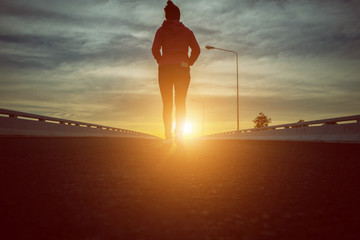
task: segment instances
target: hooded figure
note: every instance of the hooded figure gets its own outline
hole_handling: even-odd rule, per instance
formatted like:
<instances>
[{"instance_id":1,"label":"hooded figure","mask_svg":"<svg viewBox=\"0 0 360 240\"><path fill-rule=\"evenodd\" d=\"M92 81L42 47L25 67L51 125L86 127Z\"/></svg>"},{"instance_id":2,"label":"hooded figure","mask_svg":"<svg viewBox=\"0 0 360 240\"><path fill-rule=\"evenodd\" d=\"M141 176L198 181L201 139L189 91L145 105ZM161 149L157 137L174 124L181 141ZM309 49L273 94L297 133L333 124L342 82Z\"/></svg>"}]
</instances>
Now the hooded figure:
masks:
<instances>
[{"instance_id":1,"label":"hooded figure","mask_svg":"<svg viewBox=\"0 0 360 240\"><path fill-rule=\"evenodd\" d=\"M169 0L164 10L166 19L156 33L152 48L152 53L159 65L159 85L163 103L163 116L165 131L165 144L172 144L173 140L172 129L173 88L175 91L176 123L175 136L175 143L182 144L183 140L182 136L185 121L186 109L186 97L190 81L190 68L196 61L200 53L200 49L196 39L192 31L186 27L180 21L180 9ZM190 58L188 55L189 46L191 50Z\"/></svg>"},{"instance_id":2,"label":"hooded figure","mask_svg":"<svg viewBox=\"0 0 360 240\"><path fill-rule=\"evenodd\" d=\"M157 61L159 65L180 64L186 66L192 66L198 57L200 53L200 49L196 39L192 31L183 25L184 24L177 20L165 20L162 25L157 31L153 44L152 51L154 57ZM189 46L192 50L190 58L188 56L188 50ZM162 49L162 56L160 53L160 49Z\"/></svg>"}]
</instances>

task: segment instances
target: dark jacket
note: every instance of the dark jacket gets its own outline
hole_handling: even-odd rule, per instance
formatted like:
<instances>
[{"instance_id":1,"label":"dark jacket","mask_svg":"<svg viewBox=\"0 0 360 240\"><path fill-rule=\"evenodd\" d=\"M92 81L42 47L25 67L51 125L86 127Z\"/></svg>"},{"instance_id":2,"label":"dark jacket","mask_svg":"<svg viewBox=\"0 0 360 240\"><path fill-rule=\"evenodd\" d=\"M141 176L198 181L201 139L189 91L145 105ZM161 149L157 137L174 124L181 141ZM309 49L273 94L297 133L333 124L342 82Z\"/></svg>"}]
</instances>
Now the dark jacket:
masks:
<instances>
[{"instance_id":1,"label":"dark jacket","mask_svg":"<svg viewBox=\"0 0 360 240\"><path fill-rule=\"evenodd\" d=\"M159 65L176 64L180 64L183 66L190 66L194 64L198 57L200 53L200 48L194 35L192 31L186 27L180 22L176 20L165 20L162 25L157 31L155 37L152 48L152 53L154 57L157 61ZM191 54L189 58L188 54L188 50L189 46L191 49ZM160 49L163 51L161 56Z\"/></svg>"}]
</instances>

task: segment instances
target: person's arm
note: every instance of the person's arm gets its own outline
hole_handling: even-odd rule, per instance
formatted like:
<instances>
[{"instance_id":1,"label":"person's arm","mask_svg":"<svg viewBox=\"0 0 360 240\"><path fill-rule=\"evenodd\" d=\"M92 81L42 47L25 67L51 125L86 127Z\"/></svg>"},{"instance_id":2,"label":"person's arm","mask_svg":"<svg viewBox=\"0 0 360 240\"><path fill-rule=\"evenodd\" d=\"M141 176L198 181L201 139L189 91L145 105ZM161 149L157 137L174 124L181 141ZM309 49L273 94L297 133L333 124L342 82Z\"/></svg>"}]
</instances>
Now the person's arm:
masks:
<instances>
[{"instance_id":1,"label":"person's arm","mask_svg":"<svg viewBox=\"0 0 360 240\"><path fill-rule=\"evenodd\" d=\"M189 45L191 49L191 54L189 60L189 65L192 66L195 62L200 54L200 48L198 43L195 37L195 36L191 30L190 42L189 40Z\"/></svg>"},{"instance_id":2,"label":"person's arm","mask_svg":"<svg viewBox=\"0 0 360 240\"><path fill-rule=\"evenodd\" d=\"M152 47L152 53L157 62L159 63L159 62L161 58L162 57L160 52L161 46L162 45L161 42L161 38L160 29L158 29L155 35L155 36Z\"/></svg>"}]
</instances>

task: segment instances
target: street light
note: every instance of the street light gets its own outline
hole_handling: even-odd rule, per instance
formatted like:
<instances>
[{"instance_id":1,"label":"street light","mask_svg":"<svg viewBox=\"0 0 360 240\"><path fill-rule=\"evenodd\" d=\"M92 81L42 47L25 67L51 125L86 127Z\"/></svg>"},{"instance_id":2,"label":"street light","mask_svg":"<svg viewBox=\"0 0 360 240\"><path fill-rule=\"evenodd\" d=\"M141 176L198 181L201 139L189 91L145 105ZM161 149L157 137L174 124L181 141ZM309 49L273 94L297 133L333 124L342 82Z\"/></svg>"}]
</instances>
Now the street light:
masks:
<instances>
[{"instance_id":1,"label":"street light","mask_svg":"<svg viewBox=\"0 0 360 240\"><path fill-rule=\"evenodd\" d=\"M202 136L204 136L204 118L205 110L205 106L204 102L200 101L196 99L191 98L193 99L190 100L201 103L203 105L203 109L202 124Z\"/></svg>"},{"instance_id":2,"label":"street light","mask_svg":"<svg viewBox=\"0 0 360 240\"><path fill-rule=\"evenodd\" d=\"M211 46L207 46L205 47L208 51L209 50L215 49L223 51L228 52L234 53L236 56L236 64L237 80L237 131L239 131L239 87L238 70L238 53L235 51L224 49L219 48Z\"/></svg>"}]
</instances>

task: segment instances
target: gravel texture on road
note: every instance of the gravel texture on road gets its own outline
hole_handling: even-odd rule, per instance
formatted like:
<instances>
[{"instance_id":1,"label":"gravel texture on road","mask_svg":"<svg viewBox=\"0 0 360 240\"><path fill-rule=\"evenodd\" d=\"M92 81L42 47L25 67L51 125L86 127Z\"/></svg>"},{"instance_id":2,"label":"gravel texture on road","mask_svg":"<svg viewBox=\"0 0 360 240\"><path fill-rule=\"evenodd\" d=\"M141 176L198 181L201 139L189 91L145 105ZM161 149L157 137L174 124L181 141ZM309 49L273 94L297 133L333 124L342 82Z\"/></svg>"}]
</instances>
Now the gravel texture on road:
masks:
<instances>
[{"instance_id":1,"label":"gravel texture on road","mask_svg":"<svg viewBox=\"0 0 360 240\"><path fill-rule=\"evenodd\" d=\"M167 148L158 140L107 138L10 138L2 137L0 143L1 239L240 239L245 240L270 239L360 239L360 144L308 143L224 140L220 141L189 141L182 147Z\"/></svg>"}]
</instances>

